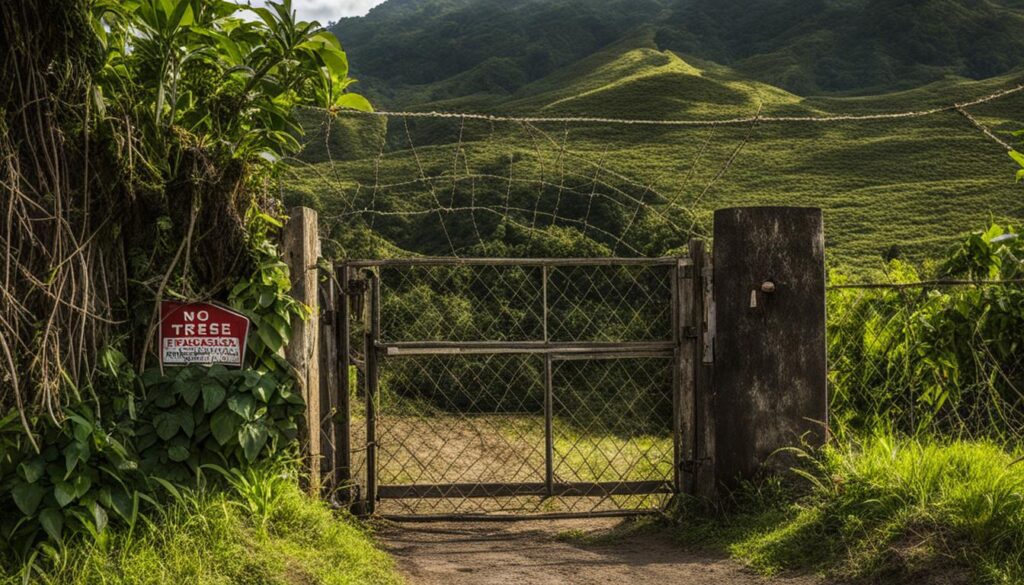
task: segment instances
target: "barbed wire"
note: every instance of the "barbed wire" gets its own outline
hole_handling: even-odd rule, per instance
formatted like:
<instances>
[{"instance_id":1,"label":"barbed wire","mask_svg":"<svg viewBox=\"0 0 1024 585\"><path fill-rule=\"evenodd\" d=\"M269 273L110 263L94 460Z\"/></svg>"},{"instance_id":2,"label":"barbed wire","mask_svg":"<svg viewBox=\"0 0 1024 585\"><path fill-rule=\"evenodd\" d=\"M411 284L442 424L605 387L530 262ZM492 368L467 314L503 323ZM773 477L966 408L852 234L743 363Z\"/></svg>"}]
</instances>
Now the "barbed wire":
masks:
<instances>
[{"instance_id":1,"label":"barbed wire","mask_svg":"<svg viewBox=\"0 0 1024 585\"><path fill-rule=\"evenodd\" d=\"M408 253L491 254L498 224L522 229L523 238L513 240L519 251L540 252L547 244L537 238L562 237L550 228L572 227L584 238L608 246L608 254L627 249L630 254L661 253L670 248L652 242L652 228L679 242L703 235L705 198L723 180L762 125L776 123L851 123L880 120L909 120L949 112L962 117L989 139L1007 151L1013 148L966 110L1024 92L1024 83L975 98L932 108L872 114L833 114L801 116L765 116L762 104L754 115L720 119L666 120L595 117L554 117L450 112L396 111L359 112L313 109L328 115L327 120L338 118L385 120L373 136L378 144L365 143L366 155L336 166L329 133L332 122L325 123L324 143L330 170L317 169L308 175L334 191L336 202L321 212L321 218L340 225L358 221L401 251L399 240L407 241ZM617 164L617 138L594 138L589 129L601 124L615 125L708 128L708 132L679 153L686 160L662 160L647 177L628 164ZM437 134L444 126L411 127L413 119L435 119L451 121L450 136ZM426 238L423 242L407 238L411 228ZM434 225L442 248L435 248L436 238L426 237ZM570 146L573 139L582 140L579 147Z\"/></svg>"},{"instance_id":2,"label":"barbed wire","mask_svg":"<svg viewBox=\"0 0 1024 585\"><path fill-rule=\"evenodd\" d=\"M870 114L827 114L816 116L772 116L758 115L716 119L696 120L636 119L580 116L547 117L537 116L517 116L510 114L488 114L457 112L425 111L392 111L384 110L368 112L352 110L338 110L334 113L355 116L364 116L477 120L493 122L507 122L533 124L599 124L661 126L715 126L742 125L754 123L825 123L861 121L893 120L924 117L951 111L957 111L991 102L1024 91L1024 83L965 102L957 102L928 109Z\"/></svg>"}]
</instances>

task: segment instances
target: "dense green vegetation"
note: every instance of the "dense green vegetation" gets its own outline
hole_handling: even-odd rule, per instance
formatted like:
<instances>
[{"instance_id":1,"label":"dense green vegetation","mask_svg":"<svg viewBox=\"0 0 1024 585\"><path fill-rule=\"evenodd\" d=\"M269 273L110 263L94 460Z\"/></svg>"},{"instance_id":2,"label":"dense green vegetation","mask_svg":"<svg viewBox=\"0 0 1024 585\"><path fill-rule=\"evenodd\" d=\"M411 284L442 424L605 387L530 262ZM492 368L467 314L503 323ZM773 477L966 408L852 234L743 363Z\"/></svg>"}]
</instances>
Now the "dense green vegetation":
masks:
<instances>
[{"instance_id":1,"label":"dense green vegetation","mask_svg":"<svg viewBox=\"0 0 1024 585\"><path fill-rule=\"evenodd\" d=\"M282 209L270 190L282 157L298 151L296 106L369 109L366 99L349 91L348 61L336 38L314 23L297 21L288 1L253 10L254 19L241 19L239 4L220 0L172 0L102 1L54 0L5 2L0 8L0 59L0 193L6 273L0 291L0 563L32 583L36 575L55 574L69 582L103 581L112 564L138 562L124 582L163 582L167 571L207 571L195 577L218 581L218 570L242 571L244 567L158 566L180 562L186 547L199 544L194 514L242 504L248 495L215 492L244 481L252 464L294 458L304 405L282 350L290 339L293 323L308 317L309 309L290 296L290 275L276 244ZM155 366L154 337L161 299L222 301L247 315L252 323L243 369ZM209 544L238 546L249 511L220 516L221 532L204 536ZM176 484L192 485L212 469L229 469L206 483L189 508L172 508L182 495ZM320 509L318 522L332 543L356 534L328 527L327 512ZM291 494L292 516L316 514ZM324 574L326 557L308 568ZM179 551L160 559L164 545Z\"/></svg>"},{"instance_id":2,"label":"dense green vegetation","mask_svg":"<svg viewBox=\"0 0 1024 585\"><path fill-rule=\"evenodd\" d=\"M94 541L63 548L44 546L36 554L37 563L28 567L6 566L0 576L0 582L13 585L25 582L59 585L130 585L180 583L207 585L230 583L257 585L316 583L335 585L385 585L401 583L388 556L373 546L369 535L347 518L339 518L322 503L310 499L298 490L295 475L286 467L262 464L230 475L232 487L226 491L205 486L173 488L173 492L161 494L167 503L153 518L107 530ZM206 470L211 479L219 475L212 469Z\"/></svg>"},{"instance_id":3,"label":"dense green vegetation","mask_svg":"<svg viewBox=\"0 0 1024 585\"><path fill-rule=\"evenodd\" d=\"M986 286L945 286L931 285L876 289L833 289L828 296L828 338L830 362L830 412L833 431L841 436L883 429L905 435L985 437L1016 445L1022 438L1021 389L1024 385L1024 339L1024 286L1017 284ZM971 235L933 272L921 272L897 260L889 265L888 279L897 284L932 279L1014 282L1024 273L1024 243L1019 234L997 225Z\"/></svg>"},{"instance_id":4,"label":"dense green vegetation","mask_svg":"<svg viewBox=\"0 0 1024 585\"><path fill-rule=\"evenodd\" d=\"M759 572L771 574L799 571L821 572L834 580L885 584L920 583L972 584L977 583L1020 583L1024 578L1021 491L1024 487L1024 469L1018 464L1020 452L987 442L896 438L882 433L833 445L814 457L805 456L800 470L805 479L796 487L774 480L750 484L732 496L731 515L710 518L685 502L678 511L681 524L677 533L682 542L724 549Z\"/></svg>"},{"instance_id":5,"label":"dense green vegetation","mask_svg":"<svg viewBox=\"0 0 1024 585\"><path fill-rule=\"evenodd\" d=\"M1016 33L1024 19L1021 5L1011 0L650 0L627 2L620 0L390 0L363 17L343 19L331 28L349 44L360 74L384 99L394 98L404 105L421 105L424 94L432 100L475 94L505 95L638 32L654 35L656 48L732 66L745 75L801 94L844 91L865 92L909 88L955 75L978 79L1004 74L1018 66L1024 56L1024 43ZM414 85L423 91L414 98L402 92Z\"/></svg>"}]
</instances>

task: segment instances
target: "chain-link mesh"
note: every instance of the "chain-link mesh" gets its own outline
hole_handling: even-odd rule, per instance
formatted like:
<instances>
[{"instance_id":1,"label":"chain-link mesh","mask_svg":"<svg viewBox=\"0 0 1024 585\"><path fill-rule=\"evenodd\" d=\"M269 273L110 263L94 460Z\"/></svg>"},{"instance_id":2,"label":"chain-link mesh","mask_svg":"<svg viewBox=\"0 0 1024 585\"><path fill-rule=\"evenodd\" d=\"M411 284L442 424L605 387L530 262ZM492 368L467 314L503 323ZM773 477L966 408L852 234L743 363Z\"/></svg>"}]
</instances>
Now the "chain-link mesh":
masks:
<instances>
[{"instance_id":1,"label":"chain-link mesh","mask_svg":"<svg viewBox=\"0 0 1024 585\"><path fill-rule=\"evenodd\" d=\"M617 265L596 268L591 266L565 266L551 269L549 279L549 336L553 341L580 341L613 342L668 340L672 338L671 325L671 284L668 271L661 267Z\"/></svg>"},{"instance_id":2,"label":"chain-link mesh","mask_svg":"<svg viewBox=\"0 0 1024 585\"><path fill-rule=\"evenodd\" d=\"M1024 427L1024 347L1020 346L1020 331L1024 330L1024 288L1020 285L931 285L926 283L905 285L835 287L828 292L828 338L832 427L838 433L884 428L907 434L926 434L953 437L991 438L1020 442Z\"/></svg>"},{"instance_id":3,"label":"chain-link mesh","mask_svg":"<svg viewBox=\"0 0 1024 585\"><path fill-rule=\"evenodd\" d=\"M376 441L366 440L364 377L357 380L352 421L353 475L365 490L365 453L355 451L370 442L376 447L377 511L386 514L584 513L661 508L674 489L673 403L675 262L657 262L622 265L493 264L439 263L371 266L379 287L380 363L375 408ZM366 321L353 328L353 349L363 347L356 340L368 332L369 306L353 317Z\"/></svg>"},{"instance_id":4,"label":"chain-link mesh","mask_svg":"<svg viewBox=\"0 0 1024 585\"><path fill-rule=\"evenodd\" d=\"M523 341L543 338L542 268L537 266L501 265L442 265L385 267L380 270L381 294L381 319L382 341Z\"/></svg>"}]
</instances>

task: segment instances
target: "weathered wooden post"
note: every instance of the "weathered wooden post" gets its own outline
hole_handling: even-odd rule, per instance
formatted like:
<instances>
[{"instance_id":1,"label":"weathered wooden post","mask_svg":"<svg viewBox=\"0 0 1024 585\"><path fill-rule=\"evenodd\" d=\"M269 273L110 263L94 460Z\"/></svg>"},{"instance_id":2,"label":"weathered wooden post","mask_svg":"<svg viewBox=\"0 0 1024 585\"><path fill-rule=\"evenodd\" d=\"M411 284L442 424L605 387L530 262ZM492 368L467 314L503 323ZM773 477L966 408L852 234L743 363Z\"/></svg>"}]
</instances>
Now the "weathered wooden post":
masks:
<instances>
[{"instance_id":1,"label":"weathered wooden post","mask_svg":"<svg viewBox=\"0 0 1024 585\"><path fill-rule=\"evenodd\" d=\"M677 377L679 388L677 413L680 438L676 463L680 465L677 476L678 490L707 499L713 499L716 485L714 471L714 401L712 379L713 345L712 319L710 319L712 270L709 255L702 240L692 239L688 243L689 259L678 262L677 273L680 279L678 288L680 339Z\"/></svg>"},{"instance_id":2,"label":"weathered wooden post","mask_svg":"<svg viewBox=\"0 0 1024 585\"><path fill-rule=\"evenodd\" d=\"M308 489L311 495L319 495L321 481L320 466L320 415L319 329L320 321L318 290L318 269L317 264L320 254L317 211L302 206L290 210L283 234L283 256L290 269L292 287L291 294L299 301L309 306L313 312L308 320L293 318L291 339L286 348L286 358L296 371L299 388L306 403L305 424L300 429L300 443L307 473Z\"/></svg>"},{"instance_id":3,"label":"weathered wooden post","mask_svg":"<svg viewBox=\"0 0 1024 585\"><path fill-rule=\"evenodd\" d=\"M714 296L716 319L716 335L714 348L715 418L715 476L720 486L735 486L738 480L752 478L763 470L781 471L789 468L793 459L776 453L779 449L802 444L821 445L827 438L824 239L821 209L775 207L727 208L714 213Z\"/></svg>"}]
</instances>

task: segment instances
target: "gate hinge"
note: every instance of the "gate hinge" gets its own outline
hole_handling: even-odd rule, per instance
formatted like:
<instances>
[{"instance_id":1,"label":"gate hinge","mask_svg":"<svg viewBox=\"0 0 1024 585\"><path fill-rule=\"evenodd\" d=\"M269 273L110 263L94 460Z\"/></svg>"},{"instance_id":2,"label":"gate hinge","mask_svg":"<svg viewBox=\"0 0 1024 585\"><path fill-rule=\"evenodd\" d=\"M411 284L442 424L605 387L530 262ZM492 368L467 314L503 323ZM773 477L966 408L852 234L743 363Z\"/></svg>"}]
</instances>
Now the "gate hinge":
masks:
<instances>
[{"instance_id":1,"label":"gate hinge","mask_svg":"<svg viewBox=\"0 0 1024 585\"><path fill-rule=\"evenodd\" d=\"M699 337L698 330L697 326L684 326L682 333L684 338L691 339L695 339Z\"/></svg>"}]
</instances>

